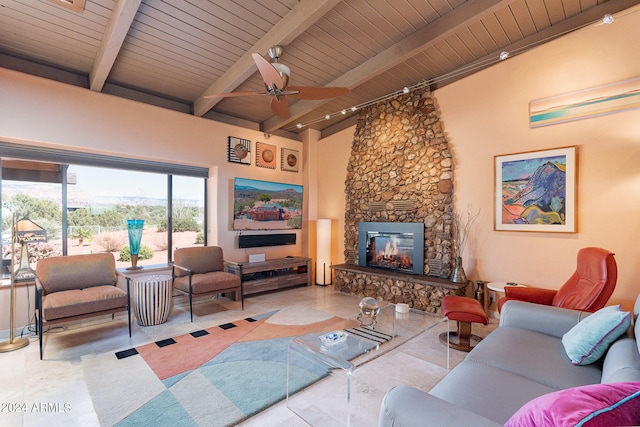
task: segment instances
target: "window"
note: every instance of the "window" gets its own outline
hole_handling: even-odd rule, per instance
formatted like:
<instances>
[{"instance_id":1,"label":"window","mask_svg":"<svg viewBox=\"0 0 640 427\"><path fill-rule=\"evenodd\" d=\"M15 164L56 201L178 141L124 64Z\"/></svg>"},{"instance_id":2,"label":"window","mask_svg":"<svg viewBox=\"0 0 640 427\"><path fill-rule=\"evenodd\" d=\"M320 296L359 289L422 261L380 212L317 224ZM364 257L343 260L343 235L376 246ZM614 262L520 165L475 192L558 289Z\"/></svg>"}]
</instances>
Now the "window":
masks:
<instances>
[{"instance_id":1,"label":"window","mask_svg":"<svg viewBox=\"0 0 640 427\"><path fill-rule=\"evenodd\" d=\"M182 176L172 176L172 225L173 231L171 235L171 243L174 250L179 247L194 246L201 246L205 245L206 232L205 199L204 200L206 182L202 179Z\"/></svg>"},{"instance_id":2,"label":"window","mask_svg":"<svg viewBox=\"0 0 640 427\"><path fill-rule=\"evenodd\" d=\"M207 169L84 154L59 150L41 150L37 148L0 143L0 155L2 159L2 236L3 274L9 274L11 254L11 225L14 211L18 217L27 217L47 230L47 243L28 244L31 268L41 257L101 252L113 252L118 268L131 266L126 219L143 219L145 223L138 261L138 265L164 264L172 260L172 248L206 244L206 187ZM69 161L60 163L39 161L44 158ZM21 154L22 158L9 157L5 154ZM16 247L18 257L21 248Z\"/></svg>"}]
</instances>

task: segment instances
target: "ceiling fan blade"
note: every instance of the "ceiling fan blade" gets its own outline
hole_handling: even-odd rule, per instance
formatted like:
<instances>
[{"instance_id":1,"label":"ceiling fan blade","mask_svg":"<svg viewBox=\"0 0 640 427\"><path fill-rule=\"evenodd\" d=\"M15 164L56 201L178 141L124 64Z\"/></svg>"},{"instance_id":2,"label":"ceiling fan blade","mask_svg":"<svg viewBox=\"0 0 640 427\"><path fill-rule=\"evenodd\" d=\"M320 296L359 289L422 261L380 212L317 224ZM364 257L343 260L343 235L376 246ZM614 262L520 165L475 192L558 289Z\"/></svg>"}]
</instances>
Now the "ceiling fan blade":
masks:
<instances>
[{"instance_id":1,"label":"ceiling fan blade","mask_svg":"<svg viewBox=\"0 0 640 427\"><path fill-rule=\"evenodd\" d=\"M271 101L271 108L273 112L281 118L286 119L290 117L290 112L288 104L284 96L280 96L279 98L274 96Z\"/></svg>"},{"instance_id":2,"label":"ceiling fan blade","mask_svg":"<svg viewBox=\"0 0 640 427\"><path fill-rule=\"evenodd\" d=\"M297 94L288 94L288 96L304 100L317 100L335 97L347 94L350 90L345 87L316 87L294 86L289 86L286 91L297 91Z\"/></svg>"},{"instance_id":3,"label":"ceiling fan blade","mask_svg":"<svg viewBox=\"0 0 640 427\"><path fill-rule=\"evenodd\" d=\"M261 95L266 95L269 93L265 92L245 91L247 92L233 92L207 95L202 98L207 98L228 97L240 97L244 96Z\"/></svg>"},{"instance_id":4,"label":"ceiling fan blade","mask_svg":"<svg viewBox=\"0 0 640 427\"><path fill-rule=\"evenodd\" d=\"M282 78L277 70L273 67L274 66L258 53L253 53L252 56L264 81L267 86L271 88L275 85L279 89L283 89L284 84Z\"/></svg>"},{"instance_id":5,"label":"ceiling fan blade","mask_svg":"<svg viewBox=\"0 0 640 427\"><path fill-rule=\"evenodd\" d=\"M204 98L228 98L240 96L262 95L270 95L266 92L227 92L225 93L216 93L212 95L206 95L202 97Z\"/></svg>"}]
</instances>

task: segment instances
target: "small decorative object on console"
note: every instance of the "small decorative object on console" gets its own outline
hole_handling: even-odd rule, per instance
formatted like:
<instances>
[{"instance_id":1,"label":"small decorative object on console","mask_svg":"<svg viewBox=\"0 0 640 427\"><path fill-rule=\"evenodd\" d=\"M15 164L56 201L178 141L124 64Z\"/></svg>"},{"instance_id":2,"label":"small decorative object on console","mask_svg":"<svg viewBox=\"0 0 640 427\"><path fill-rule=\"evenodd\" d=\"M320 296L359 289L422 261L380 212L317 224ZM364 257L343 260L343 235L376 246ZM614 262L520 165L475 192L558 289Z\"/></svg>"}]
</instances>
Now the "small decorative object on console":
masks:
<instances>
[{"instance_id":1,"label":"small decorative object on console","mask_svg":"<svg viewBox=\"0 0 640 427\"><path fill-rule=\"evenodd\" d=\"M370 326L371 328L375 328L376 322L376 316L379 314L380 306L377 300L371 297L364 297L359 304L360 309L360 313L357 318L361 325L362 326Z\"/></svg>"},{"instance_id":2,"label":"small decorative object on console","mask_svg":"<svg viewBox=\"0 0 640 427\"><path fill-rule=\"evenodd\" d=\"M142 269L143 267L137 265L138 258L143 231L144 225L144 220L138 219L131 219L127 220L128 224L128 234L129 240L130 254L132 266L127 268L127 270L133 270Z\"/></svg>"},{"instance_id":3,"label":"small decorative object on console","mask_svg":"<svg viewBox=\"0 0 640 427\"><path fill-rule=\"evenodd\" d=\"M399 303L397 304L396 305L396 312L401 313L407 313L409 312L409 308L408 304L404 303Z\"/></svg>"},{"instance_id":4,"label":"small decorative object on console","mask_svg":"<svg viewBox=\"0 0 640 427\"><path fill-rule=\"evenodd\" d=\"M323 345L328 346L332 346L338 343L344 342L347 339L348 335L345 331L341 330L337 330L324 334L319 337Z\"/></svg>"}]
</instances>

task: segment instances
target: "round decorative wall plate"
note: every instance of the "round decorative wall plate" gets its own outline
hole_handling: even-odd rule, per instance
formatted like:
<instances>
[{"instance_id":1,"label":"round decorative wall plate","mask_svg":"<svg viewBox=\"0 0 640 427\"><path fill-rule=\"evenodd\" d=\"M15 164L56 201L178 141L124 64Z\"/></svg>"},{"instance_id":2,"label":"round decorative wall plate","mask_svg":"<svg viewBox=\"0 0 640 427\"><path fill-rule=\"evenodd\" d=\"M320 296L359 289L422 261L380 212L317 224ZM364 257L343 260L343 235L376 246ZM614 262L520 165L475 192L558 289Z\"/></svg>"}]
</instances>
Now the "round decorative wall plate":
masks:
<instances>
[{"instance_id":1,"label":"round decorative wall plate","mask_svg":"<svg viewBox=\"0 0 640 427\"><path fill-rule=\"evenodd\" d=\"M261 154L262 158L265 162L270 163L274 160L274 152L269 149L265 149Z\"/></svg>"},{"instance_id":2,"label":"round decorative wall plate","mask_svg":"<svg viewBox=\"0 0 640 427\"><path fill-rule=\"evenodd\" d=\"M294 167L297 163L297 156L293 154L288 154L287 159L287 163L290 167Z\"/></svg>"},{"instance_id":3,"label":"round decorative wall plate","mask_svg":"<svg viewBox=\"0 0 640 427\"><path fill-rule=\"evenodd\" d=\"M248 151L247 147L241 144L236 144L233 149L235 156L240 159L244 159L248 155Z\"/></svg>"}]
</instances>

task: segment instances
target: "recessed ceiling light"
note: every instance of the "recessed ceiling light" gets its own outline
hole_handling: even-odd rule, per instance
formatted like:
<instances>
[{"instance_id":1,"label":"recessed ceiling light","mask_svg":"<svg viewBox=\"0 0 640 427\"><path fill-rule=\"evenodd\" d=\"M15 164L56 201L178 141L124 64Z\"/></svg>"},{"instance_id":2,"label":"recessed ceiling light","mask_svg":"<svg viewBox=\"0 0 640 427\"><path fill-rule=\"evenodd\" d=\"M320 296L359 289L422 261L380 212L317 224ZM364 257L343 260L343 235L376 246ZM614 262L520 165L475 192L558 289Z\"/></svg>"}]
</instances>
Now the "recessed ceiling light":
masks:
<instances>
[{"instance_id":1,"label":"recessed ceiling light","mask_svg":"<svg viewBox=\"0 0 640 427\"><path fill-rule=\"evenodd\" d=\"M84 11L85 1L87 0L47 0L52 3L66 8L76 12L81 13Z\"/></svg>"}]
</instances>

